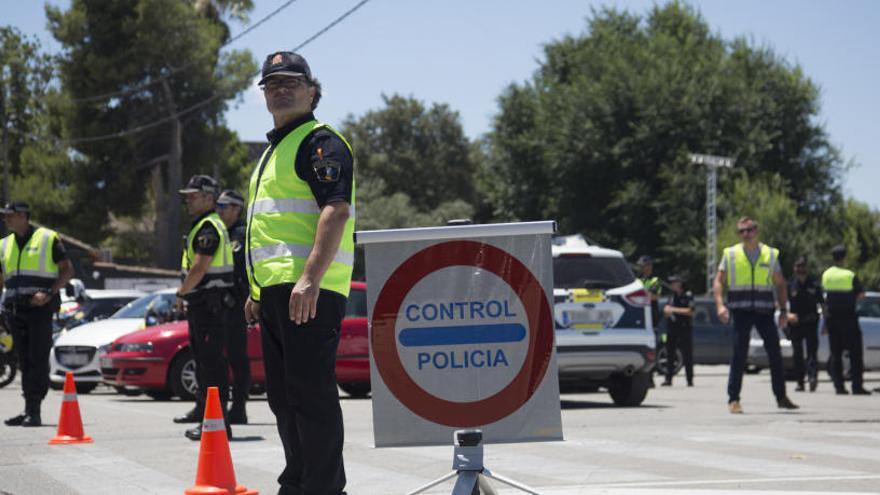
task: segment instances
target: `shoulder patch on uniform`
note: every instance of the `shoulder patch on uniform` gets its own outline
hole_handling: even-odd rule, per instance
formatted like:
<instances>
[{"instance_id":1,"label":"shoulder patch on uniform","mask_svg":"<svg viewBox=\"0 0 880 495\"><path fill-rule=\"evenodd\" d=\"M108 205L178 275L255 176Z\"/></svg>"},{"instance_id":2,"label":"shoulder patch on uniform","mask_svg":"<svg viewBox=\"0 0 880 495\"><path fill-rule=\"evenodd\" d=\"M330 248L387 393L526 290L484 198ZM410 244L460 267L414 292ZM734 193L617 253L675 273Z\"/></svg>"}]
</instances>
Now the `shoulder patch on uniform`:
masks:
<instances>
[{"instance_id":1,"label":"shoulder patch on uniform","mask_svg":"<svg viewBox=\"0 0 880 495\"><path fill-rule=\"evenodd\" d=\"M312 164L318 181L326 183L338 182L341 174L341 165L339 162L323 159Z\"/></svg>"},{"instance_id":2,"label":"shoulder patch on uniform","mask_svg":"<svg viewBox=\"0 0 880 495\"><path fill-rule=\"evenodd\" d=\"M242 249L242 245L240 241L236 240L232 240L231 243L231 248L233 252L238 252Z\"/></svg>"}]
</instances>

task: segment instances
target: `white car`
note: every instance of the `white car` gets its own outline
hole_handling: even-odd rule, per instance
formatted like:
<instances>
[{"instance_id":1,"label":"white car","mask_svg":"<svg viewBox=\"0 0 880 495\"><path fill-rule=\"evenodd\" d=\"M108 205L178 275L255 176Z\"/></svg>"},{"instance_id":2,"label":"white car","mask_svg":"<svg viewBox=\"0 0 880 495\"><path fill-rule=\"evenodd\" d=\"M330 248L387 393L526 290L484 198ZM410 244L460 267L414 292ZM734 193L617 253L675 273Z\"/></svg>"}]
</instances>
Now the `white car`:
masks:
<instances>
[{"instance_id":1,"label":"white car","mask_svg":"<svg viewBox=\"0 0 880 495\"><path fill-rule=\"evenodd\" d=\"M79 393L88 393L104 380L101 373L99 356L102 347L109 346L116 338L144 327L146 315L149 308L159 303L170 304L174 303L176 289L167 289L152 294L148 294L131 302L108 318L79 326L63 334L57 338L50 352L50 382L53 388L58 389L62 387L67 372L73 372Z\"/></svg>"},{"instance_id":2,"label":"white car","mask_svg":"<svg viewBox=\"0 0 880 495\"><path fill-rule=\"evenodd\" d=\"M651 371L654 366L656 340L652 326L650 308L650 295L633 273L621 252L591 245L581 235L554 238L552 247L556 330L556 345L560 384L562 389L589 389L606 388L616 405L636 406L642 403L651 385Z\"/></svg>"},{"instance_id":3,"label":"white car","mask_svg":"<svg viewBox=\"0 0 880 495\"><path fill-rule=\"evenodd\" d=\"M56 317L55 326L56 334L53 338L57 338L57 332L65 332L77 326L98 320L107 318L118 311L127 304L148 294L147 292L136 290L111 290L89 289L81 292L76 298L62 299L62 303Z\"/></svg>"},{"instance_id":4,"label":"white car","mask_svg":"<svg viewBox=\"0 0 880 495\"><path fill-rule=\"evenodd\" d=\"M865 299L859 302L857 309L863 340L863 359L865 371L871 371L880 370L880 292L867 292ZM763 341L754 329L751 336L748 363L751 368L759 370L769 367L766 352L763 347ZM794 368L792 342L785 337L784 333L780 330L780 345L785 369L790 375ZM817 360L820 369L826 368L830 357L829 341L827 336L820 335ZM845 372L849 368L848 358L844 357ZM820 320L819 326L820 330L822 323Z\"/></svg>"}]
</instances>

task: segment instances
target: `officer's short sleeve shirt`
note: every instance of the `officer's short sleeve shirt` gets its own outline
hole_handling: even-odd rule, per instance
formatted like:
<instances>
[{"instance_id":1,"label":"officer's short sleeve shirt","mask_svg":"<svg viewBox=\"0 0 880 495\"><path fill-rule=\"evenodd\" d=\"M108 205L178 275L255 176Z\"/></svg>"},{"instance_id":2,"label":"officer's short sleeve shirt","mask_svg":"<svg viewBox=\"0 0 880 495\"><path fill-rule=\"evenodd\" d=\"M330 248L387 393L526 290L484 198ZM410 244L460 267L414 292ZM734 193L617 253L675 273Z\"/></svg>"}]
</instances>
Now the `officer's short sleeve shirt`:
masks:
<instances>
[{"instance_id":1,"label":"officer's short sleeve shirt","mask_svg":"<svg viewBox=\"0 0 880 495\"><path fill-rule=\"evenodd\" d=\"M197 231L192 242L192 246L195 253L205 255L214 255L220 243L220 234L211 222L205 222L203 226Z\"/></svg>"},{"instance_id":2,"label":"officer's short sleeve shirt","mask_svg":"<svg viewBox=\"0 0 880 495\"><path fill-rule=\"evenodd\" d=\"M346 144L334 133L326 129L318 129L308 137L298 151L295 167L298 177L308 183L319 207L335 202L352 202L353 169L353 158Z\"/></svg>"}]
</instances>

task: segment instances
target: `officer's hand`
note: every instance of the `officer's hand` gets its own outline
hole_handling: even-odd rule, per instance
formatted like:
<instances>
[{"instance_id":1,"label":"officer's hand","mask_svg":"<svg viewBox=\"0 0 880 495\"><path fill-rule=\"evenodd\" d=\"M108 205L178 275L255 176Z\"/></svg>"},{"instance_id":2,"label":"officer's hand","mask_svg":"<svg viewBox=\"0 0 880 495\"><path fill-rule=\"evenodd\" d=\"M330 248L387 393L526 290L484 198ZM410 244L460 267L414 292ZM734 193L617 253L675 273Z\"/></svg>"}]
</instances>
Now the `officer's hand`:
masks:
<instances>
[{"instance_id":1,"label":"officer's hand","mask_svg":"<svg viewBox=\"0 0 880 495\"><path fill-rule=\"evenodd\" d=\"M31 306L36 306L34 307L42 306L46 304L50 301L51 297L49 293L42 291L35 293L32 297L30 302Z\"/></svg>"},{"instance_id":2,"label":"officer's hand","mask_svg":"<svg viewBox=\"0 0 880 495\"><path fill-rule=\"evenodd\" d=\"M787 316L787 323L795 325L799 322L797 314L793 313L787 313L786 318Z\"/></svg>"},{"instance_id":3,"label":"officer's hand","mask_svg":"<svg viewBox=\"0 0 880 495\"><path fill-rule=\"evenodd\" d=\"M730 319L729 311L727 307L722 305L716 308L717 315L721 323L727 325Z\"/></svg>"},{"instance_id":4,"label":"officer's hand","mask_svg":"<svg viewBox=\"0 0 880 495\"><path fill-rule=\"evenodd\" d=\"M308 279L301 277L297 282L291 291L289 302L289 318L297 324L303 324L316 317L317 302L319 291L319 286Z\"/></svg>"},{"instance_id":5,"label":"officer's hand","mask_svg":"<svg viewBox=\"0 0 880 495\"><path fill-rule=\"evenodd\" d=\"M779 316L778 317L778 328L783 329L784 329L788 326L788 322L787 315L785 312L780 312Z\"/></svg>"},{"instance_id":6,"label":"officer's hand","mask_svg":"<svg viewBox=\"0 0 880 495\"><path fill-rule=\"evenodd\" d=\"M183 314L185 310L185 301L183 297L182 297L178 294L175 301L174 306L174 311L179 314Z\"/></svg>"},{"instance_id":7,"label":"officer's hand","mask_svg":"<svg viewBox=\"0 0 880 495\"><path fill-rule=\"evenodd\" d=\"M673 306L667 305L663 307L663 312L665 316L669 316L673 314L672 307Z\"/></svg>"},{"instance_id":8,"label":"officer's hand","mask_svg":"<svg viewBox=\"0 0 880 495\"><path fill-rule=\"evenodd\" d=\"M260 303L255 301L249 297L248 298L245 303L244 309L245 315L246 320L249 325L255 325L259 321L260 309Z\"/></svg>"}]
</instances>

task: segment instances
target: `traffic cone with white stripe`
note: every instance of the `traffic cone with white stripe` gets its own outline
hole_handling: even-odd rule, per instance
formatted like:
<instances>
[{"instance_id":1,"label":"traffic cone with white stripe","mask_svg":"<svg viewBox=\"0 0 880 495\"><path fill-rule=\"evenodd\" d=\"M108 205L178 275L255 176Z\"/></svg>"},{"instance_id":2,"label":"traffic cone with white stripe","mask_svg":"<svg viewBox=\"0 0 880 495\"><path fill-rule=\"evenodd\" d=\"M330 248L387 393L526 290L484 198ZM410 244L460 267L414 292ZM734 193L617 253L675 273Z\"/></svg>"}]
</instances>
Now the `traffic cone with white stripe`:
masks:
<instances>
[{"instance_id":1,"label":"traffic cone with white stripe","mask_svg":"<svg viewBox=\"0 0 880 495\"><path fill-rule=\"evenodd\" d=\"M58 425L57 435L49 441L49 445L65 444L88 443L92 443L92 438L84 434L73 375L71 372L67 372L64 385L62 402Z\"/></svg>"},{"instance_id":2,"label":"traffic cone with white stripe","mask_svg":"<svg viewBox=\"0 0 880 495\"><path fill-rule=\"evenodd\" d=\"M248 489L236 483L226 429L217 387L208 387L204 419L202 423L202 430L198 465L195 485L185 491L185 495L258 495L257 491Z\"/></svg>"}]
</instances>

